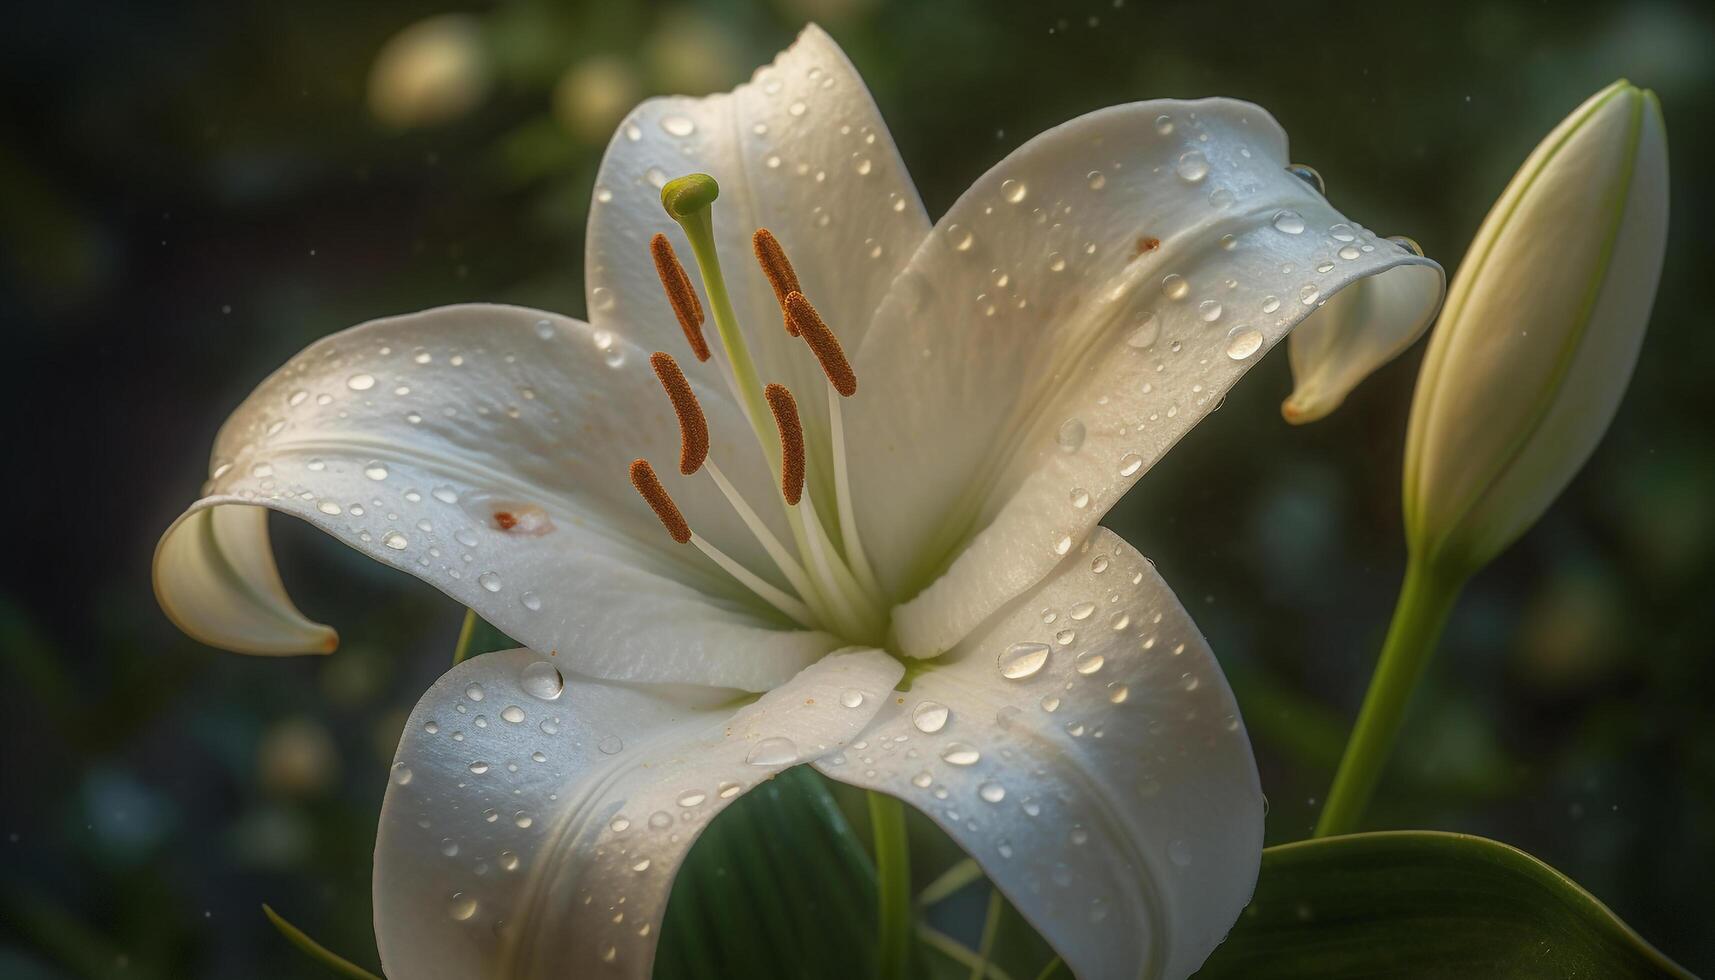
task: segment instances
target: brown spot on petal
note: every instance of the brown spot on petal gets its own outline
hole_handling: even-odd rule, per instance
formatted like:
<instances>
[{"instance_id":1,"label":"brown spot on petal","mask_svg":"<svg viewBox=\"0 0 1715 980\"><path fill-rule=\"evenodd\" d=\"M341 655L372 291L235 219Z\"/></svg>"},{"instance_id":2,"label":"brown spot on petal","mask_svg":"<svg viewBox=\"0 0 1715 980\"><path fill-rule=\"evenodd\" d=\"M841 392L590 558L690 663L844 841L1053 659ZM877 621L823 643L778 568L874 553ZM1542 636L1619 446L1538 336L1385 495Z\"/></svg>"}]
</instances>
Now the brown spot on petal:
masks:
<instances>
[{"instance_id":1,"label":"brown spot on petal","mask_svg":"<svg viewBox=\"0 0 1715 980\"><path fill-rule=\"evenodd\" d=\"M1159 239L1154 237L1139 237L1136 241L1136 248L1134 257L1140 257L1159 248L1161 243Z\"/></svg>"}]
</instances>

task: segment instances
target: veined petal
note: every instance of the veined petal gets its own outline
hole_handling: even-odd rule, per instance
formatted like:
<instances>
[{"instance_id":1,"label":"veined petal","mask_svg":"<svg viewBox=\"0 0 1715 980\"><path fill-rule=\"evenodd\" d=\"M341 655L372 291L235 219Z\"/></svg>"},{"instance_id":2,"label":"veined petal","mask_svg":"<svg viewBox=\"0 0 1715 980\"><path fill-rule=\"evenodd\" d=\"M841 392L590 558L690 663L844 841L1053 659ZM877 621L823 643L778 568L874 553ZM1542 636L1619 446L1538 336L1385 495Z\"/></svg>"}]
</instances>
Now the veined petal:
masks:
<instances>
[{"instance_id":1,"label":"veined petal","mask_svg":"<svg viewBox=\"0 0 1715 980\"><path fill-rule=\"evenodd\" d=\"M898 662L880 651L855 649L829 655L780 687L741 707L711 701L712 692L607 684L559 674L527 649L482 655L449 671L425 694L406 725L383 806L375 856L375 928L383 963L390 976L424 980L472 978L648 977L675 871L708 821L741 793L783 769L841 748L873 718L903 671Z\"/></svg>"},{"instance_id":2,"label":"veined petal","mask_svg":"<svg viewBox=\"0 0 1715 980\"><path fill-rule=\"evenodd\" d=\"M902 703L894 698L848 752L816 763L824 773L848 783L890 793L916 806L964 846L1018 910L1043 934L1079 978L1186 977L1214 950L1249 899L1260 864L1264 802L1251 750L1227 682L1196 627L1152 565L1116 535L1099 528L1086 545L1066 558L1038 588L914 680Z\"/></svg>"},{"instance_id":3,"label":"veined petal","mask_svg":"<svg viewBox=\"0 0 1715 980\"><path fill-rule=\"evenodd\" d=\"M1160 455L1215 406L1229 387L1291 328L1349 285L1374 275L1412 280L1415 307L1390 308L1388 315L1416 323L1429 315L1441 292L1441 268L1349 221L1287 167L1286 136L1264 110L1246 103L1218 100L1141 102L1088 114L1035 138L977 181L938 224L882 302L855 363L871 394L854 397L847 418L858 521L884 584L904 603L894 614L903 651L920 656L949 648L991 613L1044 576Z\"/></svg>"},{"instance_id":4,"label":"veined petal","mask_svg":"<svg viewBox=\"0 0 1715 980\"><path fill-rule=\"evenodd\" d=\"M214 645L255 653L327 652L334 633L305 619L288 599L270 556L263 506L300 517L368 555L433 584L531 648L566 657L569 669L612 679L658 680L760 690L787 679L838 643L827 635L782 627L693 549L674 544L629 484L628 463L637 456L669 461L679 454L675 416L648 364L648 352L576 320L517 307L469 305L374 321L314 344L261 384L220 430L205 496L164 535L155 559L156 590L164 609L188 634ZM732 476L754 500L774 493L759 452L723 389L698 385L717 454L742 455L751 465L732 467ZM718 493L695 486L678 500L693 529L756 569L768 568L766 555Z\"/></svg>"},{"instance_id":5,"label":"veined petal","mask_svg":"<svg viewBox=\"0 0 1715 980\"><path fill-rule=\"evenodd\" d=\"M659 194L663 181L692 172L709 172L721 185L713 219L725 277L762 380L784 383L802 397L820 393L826 382L804 344L786 334L779 304L754 260L751 236L760 226L770 229L786 249L803 289L850 349L854 350L889 285L928 233L929 222L900 156L861 78L831 37L813 24L785 51L732 92L700 98L661 97L644 102L619 126L599 170L588 230L586 268L592 323L649 347L679 354L686 348L648 257L648 241L658 232L667 234L701 290L701 278L680 228L663 213ZM824 413L810 411L804 419L811 446L827 446ZM812 461L810 480L825 480L827 467Z\"/></svg>"},{"instance_id":6,"label":"veined petal","mask_svg":"<svg viewBox=\"0 0 1715 980\"><path fill-rule=\"evenodd\" d=\"M1317 421L1335 410L1360 382L1404 351L1427 330L1439 306L1440 283L1421 276L1374 276L1354 283L1334 294L1316 314L1308 318L1290 334L1288 349L1295 390L1282 404L1282 416L1294 425Z\"/></svg>"}]
</instances>

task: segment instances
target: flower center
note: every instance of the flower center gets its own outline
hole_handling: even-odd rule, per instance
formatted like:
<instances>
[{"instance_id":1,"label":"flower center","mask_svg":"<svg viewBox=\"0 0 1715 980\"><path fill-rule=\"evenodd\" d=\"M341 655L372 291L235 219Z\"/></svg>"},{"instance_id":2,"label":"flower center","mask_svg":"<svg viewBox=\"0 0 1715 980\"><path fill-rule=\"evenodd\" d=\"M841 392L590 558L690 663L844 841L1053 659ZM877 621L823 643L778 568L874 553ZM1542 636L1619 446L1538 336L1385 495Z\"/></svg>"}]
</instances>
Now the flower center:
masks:
<instances>
[{"instance_id":1,"label":"flower center","mask_svg":"<svg viewBox=\"0 0 1715 980\"><path fill-rule=\"evenodd\" d=\"M661 192L664 209L685 230L702 278L727 368L722 374L778 478L778 500L791 535L790 546L779 539L711 458L707 419L685 375L670 353L655 352L650 361L676 413L681 433L680 475L688 477L705 470L767 555L787 587L782 588L722 551L692 530L650 464L641 458L631 463L630 480L676 542L692 544L752 594L798 625L832 633L853 643L886 645L889 604L862 548L851 499L840 402L857 391L857 379L835 335L804 294L784 248L766 228L753 235L754 254L781 307L783 327L789 335L802 340L825 374L828 452L812 458L831 460L834 512L824 518L805 489L809 451L797 399L785 384L760 382L743 331L733 310L714 243L712 209L719 187L709 175L693 174L667 183ZM706 321L704 306L666 236L657 233L649 248L664 290L694 355L702 363L713 355L701 329Z\"/></svg>"}]
</instances>

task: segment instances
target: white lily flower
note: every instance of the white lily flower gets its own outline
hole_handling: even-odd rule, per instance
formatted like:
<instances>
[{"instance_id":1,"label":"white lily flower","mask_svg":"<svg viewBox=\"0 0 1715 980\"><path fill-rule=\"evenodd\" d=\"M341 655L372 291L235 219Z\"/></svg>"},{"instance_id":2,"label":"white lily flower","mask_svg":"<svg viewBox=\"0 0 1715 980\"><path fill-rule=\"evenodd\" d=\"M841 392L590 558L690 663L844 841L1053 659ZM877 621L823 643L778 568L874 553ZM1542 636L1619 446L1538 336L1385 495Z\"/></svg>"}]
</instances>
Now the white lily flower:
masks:
<instances>
[{"instance_id":1,"label":"white lily flower","mask_svg":"<svg viewBox=\"0 0 1715 980\"><path fill-rule=\"evenodd\" d=\"M1412 406L1405 463L1405 521L1414 552L1452 572L1467 574L1485 564L1533 524L1582 466L1614 417L1638 356L1664 260L1668 217L1668 160L1665 127L1655 95L1620 80L1592 96L1539 143L1492 208L1455 276L1446 311L1430 343Z\"/></svg>"},{"instance_id":2,"label":"white lily flower","mask_svg":"<svg viewBox=\"0 0 1715 980\"><path fill-rule=\"evenodd\" d=\"M422 697L404 734L381 818L374 875L377 941L393 977L648 976L673 874L706 822L742 792L795 763L907 800L952 834L1081 977L1188 976L1218 943L1251 894L1260 857L1264 799L1232 693L1196 627L1149 562L1095 522L1275 341L1345 287L1372 277L1415 283L1381 319L1416 322L1440 299L1440 267L1351 224L1287 167L1285 134L1261 108L1225 100L1147 102L1099 110L1039 136L983 176L933 228L863 83L834 42L815 27L730 95L649 100L621 124L598 174L588 236L589 323L511 306L458 306L368 323L313 345L260 386L218 435L208 493L166 534L156 557L157 595L183 629L215 645L257 653L327 652L335 634L303 617L287 597L270 555L262 507L289 513L445 591L527 646L462 662ZM690 363L684 385L655 353L686 349L649 255L657 233L687 255L716 331L714 365ZM769 279L745 268L757 228L770 229L795 269L794 337ZM690 170L714 175L721 197L707 180L673 186L687 233L662 215L662 183ZM637 457L663 463L684 450L682 476L663 485ZM811 301L852 357L844 366L807 304Z\"/></svg>"}]
</instances>

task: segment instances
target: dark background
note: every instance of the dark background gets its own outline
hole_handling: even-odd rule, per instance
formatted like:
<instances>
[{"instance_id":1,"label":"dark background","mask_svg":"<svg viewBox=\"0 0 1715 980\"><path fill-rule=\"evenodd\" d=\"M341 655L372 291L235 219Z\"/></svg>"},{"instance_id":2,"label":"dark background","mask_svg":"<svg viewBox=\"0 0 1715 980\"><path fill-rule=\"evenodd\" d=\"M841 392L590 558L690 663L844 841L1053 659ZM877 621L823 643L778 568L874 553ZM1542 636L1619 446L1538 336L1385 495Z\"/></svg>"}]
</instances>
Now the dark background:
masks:
<instances>
[{"instance_id":1,"label":"dark background","mask_svg":"<svg viewBox=\"0 0 1715 980\"><path fill-rule=\"evenodd\" d=\"M0 384L6 463L0 531L0 976L325 976L277 938L257 910L267 900L333 947L371 964L369 857L386 768L407 708L447 662L461 611L432 590L280 521L283 571L303 609L343 632L335 657L268 660L224 655L181 637L154 606L147 570L156 537L195 495L217 424L263 376L312 339L368 318L467 299L523 302L582 315L582 230L594 169L615 117L591 94L608 90L618 111L645 94L729 88L814 18L830 29L867 78L933 214L1001 155L1047 126L1102 105L1155 96L1234 95L1262 103L1286 125L1297 157L1321 168L1336 206L1383 233L1408 233L1452 270L1488 206L1534 143L1582 99L1619 75L1660 92L1671 140L1673 229L1660 295L1630 393L1592 462L1535 530L1472 583L1456 612L1369 825L1471 830L1522 846L1575 878L1692 971L1715 972L1715 718L1714 429L1710 423L1710 116L1715 98L1715 14L1699 3L1267 4L842 0L660 4L502 2L468 6L471 43L491 82L486 96L455 118L409 126L381 122L367 90L370 68L390 36L445 7L419 2L168 3L80 0L12 8L0 33L0 310L8 381ZM1361 388L1331 420L1294 430L1275 411L1290 386L1284 355L1272 356L1107 519L1156 561L1209 636L1239 696L1260 757L1272 843L1307 836L1384 630L1403 563L1398 498L1402 433L1421 344Z\"/></svg>"}]
</instances>

